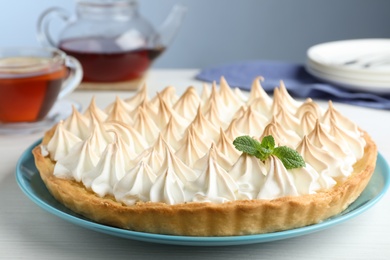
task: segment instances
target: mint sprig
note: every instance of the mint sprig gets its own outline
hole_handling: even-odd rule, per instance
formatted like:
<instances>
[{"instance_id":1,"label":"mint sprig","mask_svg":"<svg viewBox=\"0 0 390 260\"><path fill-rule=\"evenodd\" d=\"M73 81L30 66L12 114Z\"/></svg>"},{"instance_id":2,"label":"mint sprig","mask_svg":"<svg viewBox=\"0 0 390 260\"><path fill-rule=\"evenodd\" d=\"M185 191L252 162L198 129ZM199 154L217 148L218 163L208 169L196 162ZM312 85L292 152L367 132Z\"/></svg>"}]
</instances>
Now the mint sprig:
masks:
<instances>
[{"instance_id":1,"label":"mint sprig","mask_svg":"<svg viewBox=\"0 0 390 260\"><path fill-rule=\"evenodd\" d=\"M241 136L237 138L232 142L236 149L243 152L256 157L263 161L265 161L269 156L273 155L279 158L282 162L286 169L291 169L298 168L306 166L305 162L301 155L297 151L286 146L281 146L275 147L275 141L272 135L264 137L261 142L249 136Z\"/></svg>"}]
</instances>

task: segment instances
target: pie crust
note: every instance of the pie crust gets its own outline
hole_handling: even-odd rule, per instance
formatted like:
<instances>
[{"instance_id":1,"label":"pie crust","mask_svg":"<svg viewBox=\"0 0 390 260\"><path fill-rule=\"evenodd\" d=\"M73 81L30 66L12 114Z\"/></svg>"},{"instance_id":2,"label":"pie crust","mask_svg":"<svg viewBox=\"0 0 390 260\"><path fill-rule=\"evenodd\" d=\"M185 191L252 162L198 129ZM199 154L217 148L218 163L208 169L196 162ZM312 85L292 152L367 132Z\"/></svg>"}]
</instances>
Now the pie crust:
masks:
<instances>
[{"instance_id":1,"label":"pie crust","mask_svg":"<svg viewBox=\"0 0 390 260\"><path fill-rule=\"evenodd\" d=\"M371 177L375 168L377 153L376 145L367 133L363 131L366 144L363 157L354 164L354 171L347 179L330 189L313 194L298 196L291 196L268 200L240 200L223 203L206 203L192 202L170 205L164 203L144 202L139 202L131 206L118 202L111 196L100 197L92 191L85 188L83 184L73 180L57 178L53 174L55 162L51 161L49 157L44 157L41 152L41 144L34 148L33 153L36 165L46 186L55 199L73 211L99 223L136 231L163 234L191 236L230 236L266 233L296 228L318 223L345 210L351 203L355 201L365 188ZM55 127L45 134L42 144L46 146L55 131Z\"/></svg>"}]
</instances>

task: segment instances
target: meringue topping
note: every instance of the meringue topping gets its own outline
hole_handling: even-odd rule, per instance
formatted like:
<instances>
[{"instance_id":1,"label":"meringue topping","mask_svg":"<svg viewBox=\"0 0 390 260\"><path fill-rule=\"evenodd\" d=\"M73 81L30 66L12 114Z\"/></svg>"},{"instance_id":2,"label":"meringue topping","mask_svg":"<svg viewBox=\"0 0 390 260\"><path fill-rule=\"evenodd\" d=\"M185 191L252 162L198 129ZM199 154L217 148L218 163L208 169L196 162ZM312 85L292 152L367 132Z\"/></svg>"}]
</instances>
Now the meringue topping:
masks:
<instances>
[{"instance_id":1,"label":"meringue topping","mask_svg":"<svg viewBox=\"0 0 390 260\"><path fill-rule=\"evenodd\" d=\"M233 165L236 161L240 155L240 152L236 149L235 148L233 144L233 140L230 140L226 135L222 128L220 128L220 136L219 141L217 144L217 150L224 154L227 159L230 160L231 164Z\"/></svg>"},{"instance_id":2,"label":"meringue topping","mask_svg":"<svg viewBox=\"0 0 390 260\"><path fill-rule=\"evenodd\" d=\"M306 112L310 112L316 116L316 118L321 118L323 113L321 109L317 103L313 102L313 100L309 98L297 109L296 116L299 118L301 118Z\"/></svg>"},{"instance_id":3,"label":"meringue topping","mask_svg":"<svg viewBox=\"0 0 390 260\"><path fill-rule=\"evenodd\" d=\"M271 99L267 93L266 93L261 85L260 81L264 81L264 78L262 77L257 77L253 80L252 84L251 89L247 103L249 105L251 105L254 101L259 99L263 101L266 107L270 107L272 104L272 97Z\"/></svg>"},{"instance_id":4,"label":"meringue topping","mask_svg":"<svg viewBox=\"0 0 390 260\"><path fill-rule=\"evenodd\" d=\"M131 111L131 110L125 102L118 97L117 97L115 102L110 107L106 109L106 113L108 114L106 121L117 121L122 122L128 124L133 124L133 121L129 114L127 113Z\"/></svg>"},{"instance_id":5,"label":"meringue topping","mask_svg":"<svg viewBox=\"0 0 390 260\"><path fill-rule=\"evenodd\" d=\"M155 141L160 131L160 130L156 123L152 120L151 116L147 113L145 109L141 107L138 107L138 115L134 123L134 128L143 136L144 136L149 145L153 144Z\"/></svg>"},{"instance_id":6,"label":"meringue topping","mask_svg":"<svg viewBox=\"0 0 390 260\"><path fill-rule=\"evenodd\" d=\"M150 202L162 202L171 205L185 202L185 197L183 187L176 174L172 169L168 167L163 174L157 177L156 181L152 185L150 192Z\"/></svg>"},{"instance_id":7,"label":"meringue topping","mask_svg":"<svg viewBox=\"0 0 390 260\"><path fill-rule=\"evenodd\" d=\"M202 112L200 107L199 106L198 112L195 118L191 123L191 127L195 128L200 135L204 138L208 140L215 141L217 141L219 137L219 133L218 128L215 127L210 121L205 118Z\"/></svg>"},{"instance_id":8,"label":"meringue topping","mask_svg":"<svg viewBox=\"0 0 390 260\"><path fill-rule=\"evenodd\" d=\"M242 153L229 172L229 173L235 180L239 187L240 199L252 199L256 198L265 179L266 174L267 174L265 166L260 160L255 157L249 155L245 153Z\"/></svg>"},{"instance_id":9,"label":"meringue topping","mask_svg":"<svg viewBox=\"0 0 390 260\"><path fill-rule=\"evenodd\" d=\"M239 129L245 133L251 136L259 136L263 132L264 128L268 121L268 119L267 118L256 111L250 106L246 111L243 116L237 119L236 124Z\"/></svg>"},{"instance_id":10,"label":"meringue topping","mask_svg":"<svg viewBox=\"0 0 390 260\"><path fill-rule=\"evenodd\" d=\"M262 77L258 77L253 82L250 94L231 89L222 76L219 89L214 81L212 88L204 84L202 94L198 95L194 87L189 87L179 98L173 86L168 86L149 100L146 84L133 96L124 100L119 97L104 110L98 108L94 97L83 115L74 108L70 117L63 122L59 122L49 143L40 149L55 163L54 175L59 178L73 179L100 196L111 196L120 202L129 205L145 202L157 202L169 204L200 202L223 203L236 200L271 199L287 196L297 196L316 193L331 188L351 174L355 162L363 156L365 144L362 132L357 125L337 111L331 101L325 111L309 98L303 103L293 100L282 81L271 99L261 86ZM248 135L260 140L267 135L273 135L276 145L285 145L297 149L307 163L303 168L287 170L279 159L273 156L263 162L256 157L241 153L233 146L233 139L243 135Z\"/></svg>"},{"instance_id":11,"label":"meringue topping","mask_svg":"<svg viewBox=\"0 0 390 260\"><path fill-rule=\"evenodd\" d=\"M209 144L204 141L197 132L193 126L190 126L187 131L186 134L182 147L177 150L176 155L184 162L188 165L192 167L195 162L206 153L209 147Z\"/></svg>"},{"instance_id":12,"label":"meringue topping","mask_svg":"<svg viewBox=\"0 0 390 260\"><path fill-rule=\"evenodd\" d=\"M95 119L98 121L103 122L106 120L107 116L107 114L101 109L96 105L96 101L94 96L91 100L90 104L86 111L85 110L84 114L88 120L92 120Z\"/></svg>"},{"instance_id":13,"label":"meringue topping","mask_svg":"<svg viewBox=\"0 0 390 260\"><path fill-rule=\"evenodd\" d=\"M149 99L147 89L147 85L145 84L143 84L136 94L131 97L124 100L131 108L132 111L142 103L149 101Z\"/></svg>"},{"instance_id":14,"label":"meringue topping","mask_svg":"<svg viewBox=\"0 0 390 260\"><path fill-rule=\"evenodd\" d=\"M139 154L149 147L149 145L144 137L136 130L131 126L123 123L121 122L110 122L105 124L107 131L111 130L115 130L122 139L126 142L128 146L127 145L128 152L137 155Z\"/></svg>"},{"instance_id":15,"label":"meringue topping","mask_svg":"<svg viewBox=\"0 0 390 260\"><path fill-rule=\"evenodd\" d=\"M142 159L137 165L128 172L125 175L114 187L115 199L128 205L132 205L140 201L150 201L150 190L157 177L154 173L151 167Z\"/></svg>"},{"instance_id":16,"label":"meringue topping","mask_svg":"<svg viewBox=\"0 0 390 260\"><path fill-rule=\"evenodd\" d=\"M168 106L172 107L177 101L179 97L176 94L176 89L172 86L168 86L165 88L157 95L150 100L150 103L152 107L158 107L159 102L160 98L166 102Z\"/></svg>"},{"instance_id":17,"label":"meringue topping","mask_svg":"<svg viewBox=\"0 0 390 260\"><path fill-rule=\"evenodd\" d=\"M72 105L72 112L70 116L64 121L64 125L65 129L66 129L74 134L80 138L84 140L85 139L89 136L89 129L88 122L87 118L83 115Z\"/></svg>"},{"instance_id":18,"label":"meringue topping","mask_svg":"<svg viewBox=\"0 0 390 260\"><path fill-rule=\"evenodd\" d=\"M256 197L259 199L272 199L287 196L298 196L299 194L298 190L295 184L293 175L284 167L282 162L275 156L271 155L269 160L267 160L265 164L266 172L265 178L263 182L259 192Z\"/></svg>"},{"instance_id":19,"label":"meringue topping","mask_svg":"<svg viewBox=\"0 0 390 260\"><path fill-rule=\"evenodd\" d=\"M187 119L187 120L191 120L194 118L201 103L201 100L194 87L189 87L174 105L173 108L179 115Z\"/></svg>"},{"instance_id":20,"label":"meringue topping","mask_svg":"<svg viewBox=\"0 0 390 260\"><path fill-rule=\"evenodd\" d=\"M49 153L51 160L56 161L57 161L61 158L65 157L69 152L73 146L77 143L81 141L81 139L71 132L65 129L63 121L60 121L57 126L56 130L53 136L49 142L47 146L47 149Z\"/></svg>"},{"instance_id":21,"label":"meringue topping","mask_svg":"<svg viewBox=\"0 0 390 260\"><path fill-rule=\"evenodd\" d=\"M224 77L221 77L220 80L220 87L219 92L221 99L225 106L230 107L231 107L236 110L237 109L244 104L243 103L235 94L228 84Z\"/></svg>"},{"instance_id":22,"label":"meringue topping","mask_svg":"<svg viewBox=\"0 0 390 260\"><path fill-rule=\"evenodd\" d=\"M57 162L54 169L54 175L58 177L73 179L80 182L82 179L83 173L91 171L95 167L99 161L100 157L94 148L91 137L83 141L76 144L69 153L65 156L60 158Z\"/></svg>"},{"instance_id":23,"label":"meringue topping","mask_svg":"<svg viewBox=\"0 0 390 260\"><path fill-rule=\"evenodd\" d=\"M232 201L236 199L236 194L238 191L238 185L228 173L227 171L220 166L217 162L217 157L216 152L214 146L211 146L209 152L202 158L200 160L197 167L201 170L199 177L188 186L197 188L194 190L193 201L200 202L211 202L222 203L228 201Z\"/></svg>"},{"instance_id":24,"label":"meringue topping","mask_svg":"<svg viewBox=\"0 0 390 260\"><path fill-rule=\"evenodd\" d=\"M91 188L96 194L102 197L108 194L113 194L113 189L116 184L126 173L125 168L125 162L123 156L118 148L117 143L111 143L107 145L105 150L101 158L96 166L90 171L85 173L85 174L82 178L82 182L87 188Z\"/></svg>"}]
</instances>

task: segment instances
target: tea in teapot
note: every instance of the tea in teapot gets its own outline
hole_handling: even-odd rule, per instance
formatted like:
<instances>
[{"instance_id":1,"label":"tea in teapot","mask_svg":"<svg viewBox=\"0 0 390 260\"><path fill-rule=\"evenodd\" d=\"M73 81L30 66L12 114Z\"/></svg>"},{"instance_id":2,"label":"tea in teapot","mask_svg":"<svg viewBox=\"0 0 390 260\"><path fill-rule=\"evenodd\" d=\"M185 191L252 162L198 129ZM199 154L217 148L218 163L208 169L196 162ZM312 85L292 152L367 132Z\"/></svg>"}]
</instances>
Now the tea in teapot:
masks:
<instances>
[{"instance_id":1,"label":"tea in teapot","mask_svg":"<svg viewBox=\"0 0 390 260\"><path fill-rule=\"evenodd\" d=\"M153 60L159 56L163 52L165 48L161 46L154 49L150 49L144 48L140 49L122 48L112 39L100 37L93 37L89 38L85 38L64 40L59 43L59 48L68 54L78 59L83 66L84 74L83 82L114 82L134 80L142 77L144 73L150 66Z\"/></svg>"},{"instance_id":2,"label":"tea in teapot","mask_svg":"<svg viewBox=\"0 0 390 260\"><path fill-rule=\"evenodd\" d=\"M152 25L138 13L137 0L82 0L77 2L76 11L76 19L72 18L63 8L52 8L43 13L38 22L38 37L42 44L55 46L79 60L83 67L84 74L83 83L109 83L108 86L117 83L129 82L142 78L155 59L169 46L182 23L186 8L182 6L175 6L158 31ZM58 40L54 40L48 32L53 17L60 17L68 24L61 32Z\"/></svg>"}]
</instances>

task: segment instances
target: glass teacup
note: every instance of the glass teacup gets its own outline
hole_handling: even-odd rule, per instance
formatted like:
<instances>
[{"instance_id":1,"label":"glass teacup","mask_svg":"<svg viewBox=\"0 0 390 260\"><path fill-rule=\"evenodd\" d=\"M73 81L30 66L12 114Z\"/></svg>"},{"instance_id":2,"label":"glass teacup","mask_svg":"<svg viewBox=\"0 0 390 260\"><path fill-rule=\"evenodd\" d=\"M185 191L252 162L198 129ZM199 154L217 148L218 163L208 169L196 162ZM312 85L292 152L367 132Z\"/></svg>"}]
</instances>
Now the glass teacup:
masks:
<instances>
[{"instance_id":1,"label":"glass teacup","mask_svg":"<svg viewBox=\"0 0 390 260\"><path fill-rule=\"evenodd\" d=\"M83 73L81 65L75 58L68 56L62 51L52 48L0 48L0 123L36 122L44 119L57 100L63 98L72 92L81 82Z\"/></svg>"}]
</instances>

